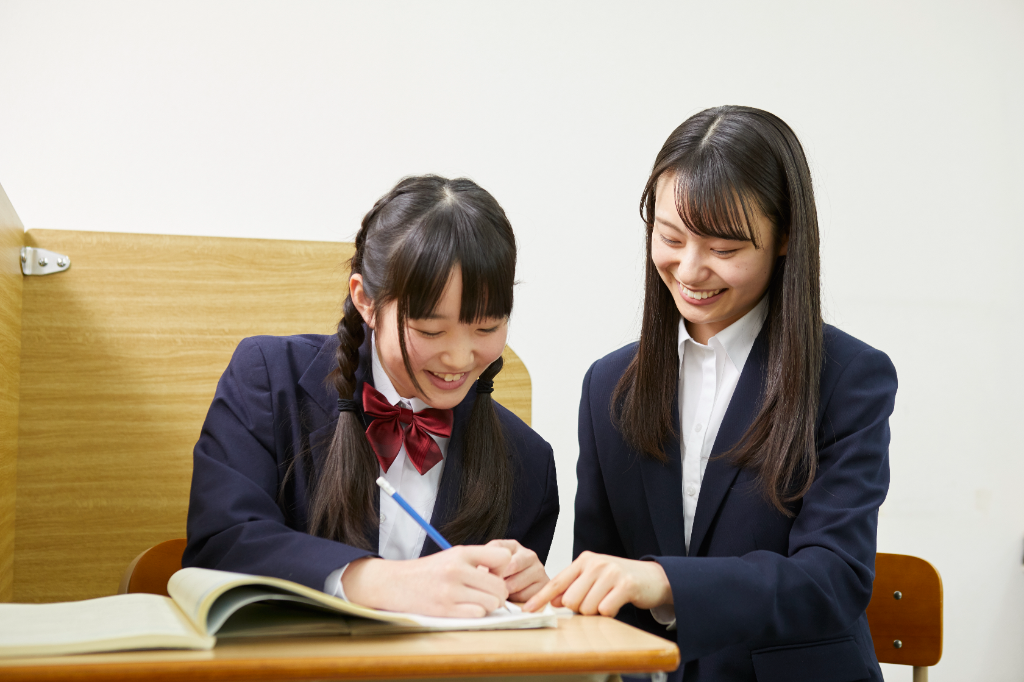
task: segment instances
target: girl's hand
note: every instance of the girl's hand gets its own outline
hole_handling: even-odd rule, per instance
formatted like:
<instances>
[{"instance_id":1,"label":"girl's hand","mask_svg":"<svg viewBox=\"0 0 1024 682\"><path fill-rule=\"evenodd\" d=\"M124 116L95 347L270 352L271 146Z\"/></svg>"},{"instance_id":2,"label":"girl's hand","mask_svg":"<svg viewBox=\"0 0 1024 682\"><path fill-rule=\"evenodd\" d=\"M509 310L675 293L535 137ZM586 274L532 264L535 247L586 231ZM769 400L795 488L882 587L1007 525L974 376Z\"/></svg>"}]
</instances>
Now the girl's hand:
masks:
<instances>
[{"instance_id":1,"label":"girl's hand","mask_svg":"<svg viewBox=\"0 0 1024 682\"><path fill-rule=\"evenodd\" d=\"M404 561L369 558L356 560L349 564L342 577L343 588L349 601L374 608L445 617L481 617L503 606L509 594L502 575L512 560L512 554L508 549L498 546L459 546L425 557Z\"/></svg>"},{"instance_id":2,"label":"girl's hand","mask_svg":"<svg viewBox=\"0 0 1024 682\"><path fill-rule=\"evenodd\" d=\"M501 575L504 579L509 593L509 599L516 601L526 601L540 590L549 580L543 565L534 551L521 545L517 540L496 539L488 543L486 547L502 547L509 550L512 554L511 560Z\"/></svg>"},{"instance_id":3,"label":"girl's hand","mask_svg":"<svg viewBox=\"0 0 1024 682\"><path fill-rule=\"evenodd\" d=\"M671 588L664 570L657 562L631 560L588 552L583 552L573 563L554 578L525 604L524 611L536 611L549 601L555 606L564 606L584 615L596 615L615 616L623 605L631 603L640 608L649 609L661 605L674 603Z\"/></svg>"}]
</instances>

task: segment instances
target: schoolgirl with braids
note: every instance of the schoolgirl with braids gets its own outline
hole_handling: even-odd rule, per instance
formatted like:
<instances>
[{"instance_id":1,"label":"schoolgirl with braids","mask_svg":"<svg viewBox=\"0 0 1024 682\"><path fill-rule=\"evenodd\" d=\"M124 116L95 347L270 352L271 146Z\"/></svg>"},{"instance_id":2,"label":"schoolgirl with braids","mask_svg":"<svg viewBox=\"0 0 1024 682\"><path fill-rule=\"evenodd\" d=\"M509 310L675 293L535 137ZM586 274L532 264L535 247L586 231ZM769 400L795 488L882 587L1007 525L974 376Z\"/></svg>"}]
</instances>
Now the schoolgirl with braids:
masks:
<instances>
[{"instance_id":1,"label":"schoolgirl with braids","mask_svg":"<svg viewBox=\"0 0 1024 682\"><path fill-rule=\"evenodd\" d=\"M491 195L470 180L423 176L402 180L367 213L356 238L342 318L334 336L255 337L242 341L221 379L195 451L188 523L188 544L182 564L286 578L376 608L456 617L481 616L503 605L505 598L528 599L548 581L544 568L559 509L551 446L490 396L499 370L512 306L516 258L515 236L504 212ZM456 547L443 552L374 482L382 475Z\"/></svg>"},{"instance_id":2,"label":"schoolgirl with braids","mask_svg":"<svg viewBox=\"0 0 1024 682\"><path fill-rule=\"evenodd\" d=\"M656 159L640 201L647 249L646 290L640 340L595 362L585 377L580 411L574 561L526 604L528 611L551 599L583 613L611 615L677 642L683 664L669 679L693 681L882 681L864 610L871 598L878 509L887 493L889 428L898 383L887 355L821 321L818 230L810 173L800 142L787 124L765 110L726 105L703 111L686 120L668 137Z\"/></svg>"}]
</instances>

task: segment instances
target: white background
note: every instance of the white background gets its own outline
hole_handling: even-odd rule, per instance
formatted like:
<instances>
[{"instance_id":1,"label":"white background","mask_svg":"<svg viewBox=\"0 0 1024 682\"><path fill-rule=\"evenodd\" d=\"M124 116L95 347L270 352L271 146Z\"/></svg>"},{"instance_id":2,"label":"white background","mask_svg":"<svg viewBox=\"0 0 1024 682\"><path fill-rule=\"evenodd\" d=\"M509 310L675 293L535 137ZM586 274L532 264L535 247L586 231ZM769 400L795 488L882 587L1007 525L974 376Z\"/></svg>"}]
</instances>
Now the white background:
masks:
<instances>
[{"instance_id":1,"label":"white background","mask_svg":"<svg viewBox=\"0 0 1024 682\"><path fill-rule=\"evenodd\" d=\"M473 177L505 206L521 242L519 284L510 343L533 373L535 427L556 448L563 510L548 566L555 572L570 562L577 406L581 379L591 361L636 338L643 254L638 199L655 154L668 133L690 114L721 103L751 104L781 115L800 135L812 165L820 214L826 319L891 355L901 382L892 424L891 490L880 516L879 550L924 556L940 569L945 583L945 651L932 680L1024 680L1024 468L1019 435L1022 418L1022 187L1024 175L1024 3L1017 1L701 2L31 2L0 0L0 180L26 227L348 241L374 200L403 175L426 172ZM887 680L910 680L910 669L885 666Z\"/></svg>"}]
</instances>

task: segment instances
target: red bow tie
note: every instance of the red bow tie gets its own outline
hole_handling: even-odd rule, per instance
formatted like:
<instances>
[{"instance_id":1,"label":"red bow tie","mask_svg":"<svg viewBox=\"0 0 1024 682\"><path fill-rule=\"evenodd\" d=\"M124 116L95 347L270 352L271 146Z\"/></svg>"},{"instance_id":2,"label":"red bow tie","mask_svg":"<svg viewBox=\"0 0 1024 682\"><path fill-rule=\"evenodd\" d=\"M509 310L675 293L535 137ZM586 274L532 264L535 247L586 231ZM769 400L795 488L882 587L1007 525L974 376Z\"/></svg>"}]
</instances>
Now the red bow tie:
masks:
<instances>
[{"instance_id":1,"label":"red bow tie","mask_svg":"<svg viewBox=\"0 0 1024 682\"><path fill-rule=\"evenodd\" d=\"M442 460L440 449L429 433L442 437L450 437L453 423L453 411L429 408L416 413L408 409L392 406L379 391L367 383L363 387L363 411L374 419L365 433L383 470L387 472L404 443L409 457L421 476ZM402 427L408 423L408 430Z\"/></svg>"}]
</instances>

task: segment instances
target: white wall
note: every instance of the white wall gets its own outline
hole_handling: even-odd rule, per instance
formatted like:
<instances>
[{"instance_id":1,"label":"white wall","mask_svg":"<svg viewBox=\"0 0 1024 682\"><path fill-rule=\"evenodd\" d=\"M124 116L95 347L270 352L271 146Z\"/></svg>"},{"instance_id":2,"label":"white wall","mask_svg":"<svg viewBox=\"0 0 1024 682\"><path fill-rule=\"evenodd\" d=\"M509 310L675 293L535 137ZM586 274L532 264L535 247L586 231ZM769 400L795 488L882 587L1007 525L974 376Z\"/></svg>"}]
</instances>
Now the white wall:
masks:
<instances>
[{"instance_id":1,"label":"white wall","mask_svg":"<svg viewBox=\"0 0 1024 682\"><path fill-rule=\"evenodd\" d=\"M657 149L675 125L702 108L724 102L770 109L793 125L809 153L816 181L822 227L826 309L829 320L890 354L900 374L900 389L892 426L892 487L880 517L879 550L924 555L943 572L947 645L932 680L1024 680L1024 494L1020 438L1024 366L1017 344L1022 334L1021 193L1024 177L1024 7L1019 0L960 2L526 2L48 2L0 1L0 180L27 227L348 241L373 201L403 175L424 172L471 176L499 197L514 223L521 245L520 287L510 342L534 374L534 427L556 447L564 508L548 568L555 572L570 561L577 400L582 376L591 361L636 337L643 252L637 199ZM886 667L887 680L910 680L910 670Z\"/></svg>"}]
</instances>

